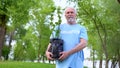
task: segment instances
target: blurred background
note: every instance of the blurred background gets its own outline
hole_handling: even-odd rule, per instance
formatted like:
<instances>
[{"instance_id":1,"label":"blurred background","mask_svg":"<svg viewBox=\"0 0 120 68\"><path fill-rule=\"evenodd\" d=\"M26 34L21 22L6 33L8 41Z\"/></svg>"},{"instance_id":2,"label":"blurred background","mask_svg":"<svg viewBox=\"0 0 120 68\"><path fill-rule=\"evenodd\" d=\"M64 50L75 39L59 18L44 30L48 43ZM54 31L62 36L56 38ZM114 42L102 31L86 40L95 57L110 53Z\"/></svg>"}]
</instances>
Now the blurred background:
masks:
<instances>
[{"instance_id":1,"label":"blurred background","mask_svg":"<svg viewBox=\"0 0 120 68\"><path fill-rule=\"evenodd\" d=\"M67 7L74 7L77 11L77 23L84 25L87 29L89 39L87 48L84 49L85 59L84 64L85 68L120 68L120 0L0 0L0 63L7 61L8 64L10 60L10 62L13 61L27 62L42 63L53 64L54 66L55 62L53 61L48 61L45 56L45 51L49 42L49 38L55 26L59 23L66 23L66 21L64 15L64 9ZM54 68L52 67L44 67L47 68ZM1 64L0 66L1 68L5 68L6 67L1 67ZM38 67L41 68L45 68L43 67Z\"/></svg>"}]
</instances>

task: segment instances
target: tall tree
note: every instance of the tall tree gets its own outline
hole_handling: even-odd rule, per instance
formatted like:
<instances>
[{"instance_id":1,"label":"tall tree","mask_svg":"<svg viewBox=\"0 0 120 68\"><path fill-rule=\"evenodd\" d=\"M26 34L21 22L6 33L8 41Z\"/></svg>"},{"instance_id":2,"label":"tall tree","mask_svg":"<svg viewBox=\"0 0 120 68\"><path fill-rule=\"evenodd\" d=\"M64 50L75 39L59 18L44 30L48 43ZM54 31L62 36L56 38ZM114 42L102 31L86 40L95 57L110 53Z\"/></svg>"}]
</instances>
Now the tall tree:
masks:
<instances>
[{"instance_id":1,"label":"tall tree","mask_svg":"<svg viewBox=\"0 0 120 68\"><path fill-rule=\"evenodd\" d=\"M116 36L118 38L117 34L119 34L119 28L120 30L119 23L120 19L119 14L120 16L119 12L120 12L119 8L120 6L117 1L113 0L105 0L107 1L101 0L87 0L89 1L81 0L72 0L70 1L74 1L77 7L78 11L78 18L80 18L79 20L83 22L81 23L80 21L80 23L85 25L88 29L88 33L90 37L90 44L93 44L92 46L90 45L91 49L93 50L92 52L96 51L95 55L97 55L98 56L100 61L100 66L98 67L102 68L101 64L102 65L101 61L104 59L106 60L106 63L105 68L108 68L108 64L109 60L113 60L113 63L112 61L113 65L115 60L115 65L117 60L117 64L118 62L119 58L118 60L119 52L120 48L117 47L119 47L118 44L120 43L117 43L119 39L114 38L112 38ZM94 32L98 33L96 34L98 35L93 35L95 34ZM97 37L95 38L97 41L94 40L94 37ZM114 39L114 43L110 41L113 41ZM98 45L99 42L100 48ZM96 44L94 43L97 42ZM92 34L91 32L92 30ZM117 48L117 52L116 50ZM114 66L113 68L115 68ZM120 67L120 64L119 65Z\"/></svg>"},{"instance_id":2,"label":"tall tree","mask_svg":"<svg viewBox=\"0 0 120 68\"><path fill-rule=\"evenodd\" d=\"M17 0L0 0L0 58L2 56L2 52L1 51L4 44L7 27L7 24L10 19L10 17L15 24L16 22L16 25L18 25L14 27L18 27L18 26L20 24L24 24L25 22L26 20L27 22L28 16L27 18L28 14L28 10L32 7L29 6L31 5L35 2L27 0L21 0L23 1L19 0L15 1ZM24 4L27 3L27 5ZM19 24L18 24L18 22L19 22Z\"/></svg>"},{"instance_id":3,"label":"tall tree","mask_svg":"<svg viewBox=\"0 0 120 68\"><path fill-rule=\"evenodd\" d=\"M24 28L26 24L27 23L31 21L29 20L35 20L39 19L39 23L41 23L45 22L44 21L44 20L41 22L40 22L40 18L44 18L45 19L46 16L51 12L52 12L53 8L51 8L55 5L53 5L53 1L49 0L50 1L44 0L0 0L0 57L2 56L2 52L1 51L5 42L5 36L7 32L6 32L10 26L11 31L8 32L12 32L13 30L14 34L15 36L16 35L16 36L14 40L16 40L18 42L17 40L21 39L22 41L22 37L25 36L26 32L26 31L24 32L25 29ZM30 13L33 11L34 11L34 13ZM17 35L15 34L19 34L20 35ZM20 30L22 29L23 31Z\"/></svg>"},{"instance_id":4,"label":"tall tree","mask_svg":"<svg viewBox=\"0 0 120 68\"><path fill-rule=\"evenodd\" d=\"M26 57L28 58L31 56L30 55L33 56L34 59L37 58L39 63L40 59L41 61L41 57L43 57L48 43L49 43L50 32L51 32L49 25L50 16L54 11L55 9L53 1L51 0L47 1L49 0L39 0L41 1L36 1L37 4L34 6L40 6L38 7L29 9L29 22L28 22L25 24L20 27L22 28L17 28L15 33L16 33L15 35L17 43L20 43L21 43L20 46L24 46L27 48L25 49L21 49L24 51L25 51L27 52L23 55L23 57L27 55L29 55L29 56ZM15 53L20 51L17 49L19 47L19 44L18 45L18 47L16 47L14 52L15 52L14 56L15 56L19 53ZM34 48L35 50L35 58L34 58L34 54L33 55L32 53L31 55L32 50L31 52L28 51L31 50L31 49L33 46L33 53L34 53ZM27 42L31 43L29 44L24 44L24 45L22 44ZM25 50L28 48L31 47L30 49L28 50ZM15 58L19 57L19 55L16 57ZM27 53L29 53L29 54L25 54ZM26 58L23 59L26 60ZM22 51L21 52L22 54Z\"/></svg>"}]
</instances>

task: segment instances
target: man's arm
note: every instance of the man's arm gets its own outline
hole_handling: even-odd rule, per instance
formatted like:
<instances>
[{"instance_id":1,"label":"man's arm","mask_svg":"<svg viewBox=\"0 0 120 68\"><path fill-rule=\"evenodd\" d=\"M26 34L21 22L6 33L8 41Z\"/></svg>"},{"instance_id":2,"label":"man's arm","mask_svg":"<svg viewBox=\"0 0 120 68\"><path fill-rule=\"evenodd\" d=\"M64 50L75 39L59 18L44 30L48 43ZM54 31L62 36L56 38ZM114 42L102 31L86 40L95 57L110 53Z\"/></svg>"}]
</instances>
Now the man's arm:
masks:
<instances>
[{"instance_id":1,"label":"man's arm","mask_svg":"<svg viewBox=\"0 0 120 68\"><path fill-rule=\"evenodd\" d=\"M48 51L50 49L51 43L49 43L46 51Z\"/></svg>"},{"instance_id":2,"label":"man's arm","mask_svg":"<svg viewBox=\"0 0 120 68\"><path fill-rule=\"evenodd\" d=\"M80 43L75 47L69 51L65 52L61 52L62 56L58 59L62 60L66 59L69 55L73 54L85 48L87 44L87 40L86 40L82 38L80 39Z\"/></svg>"},{"instance_id":3,"label":"man's arm","mask_svg":"<svg viewBox=\"0 0 120 68\"><path fill-rule=\"evenodd\" d=\"M46 51L46 56L48 60L55 60L52 58L51 57L53 54L47 50L51 49L50 48L51 44L50 42L49 44Z\"/></svg>"},{"instance_id":4,"label":"man's arm","mask_svg":"<svg viewBox=\"0 0 120 68\"><path fill-rule=\"evenodd\" d=\"M87 44L87 40L83 39L80 39L80 43L74 48L72 50L68 51L69 56L70 55L79 51L85 48Z\"/></svg>"}]
</instances>

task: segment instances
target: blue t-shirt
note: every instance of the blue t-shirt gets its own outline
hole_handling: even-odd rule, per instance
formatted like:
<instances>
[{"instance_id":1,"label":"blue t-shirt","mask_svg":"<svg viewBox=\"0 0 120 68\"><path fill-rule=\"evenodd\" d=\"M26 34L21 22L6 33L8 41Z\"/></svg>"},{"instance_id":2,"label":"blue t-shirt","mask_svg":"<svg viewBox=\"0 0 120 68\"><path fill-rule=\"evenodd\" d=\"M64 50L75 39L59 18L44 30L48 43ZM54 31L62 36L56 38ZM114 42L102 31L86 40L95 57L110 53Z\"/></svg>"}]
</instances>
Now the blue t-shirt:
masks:
<instances>
[{"instance_id":1,"label":"blue t-shirt","mask_svg":"<svg viewBox=\"0 0 120 68\"><path fill-rule=\"evenodd\" d=\"M60 27L60 38L64 40L64 46L63 44L64 48L64 51L68 51L75 47L76 45L80 43L80 38L82 38L86 40L88 40L87 33L86 29L84 29L86 28L78 24L74 24L72 25L65 23L66 24L61 24ZM56 60L56 68L83 68L83 64L84 56L83 50L80 51L71 55L67 58L65 60L61 61ZM55 32L52 33L54 34L50 37L53 38L51 37L55 35Z\"/></svg>"}]
</instances>

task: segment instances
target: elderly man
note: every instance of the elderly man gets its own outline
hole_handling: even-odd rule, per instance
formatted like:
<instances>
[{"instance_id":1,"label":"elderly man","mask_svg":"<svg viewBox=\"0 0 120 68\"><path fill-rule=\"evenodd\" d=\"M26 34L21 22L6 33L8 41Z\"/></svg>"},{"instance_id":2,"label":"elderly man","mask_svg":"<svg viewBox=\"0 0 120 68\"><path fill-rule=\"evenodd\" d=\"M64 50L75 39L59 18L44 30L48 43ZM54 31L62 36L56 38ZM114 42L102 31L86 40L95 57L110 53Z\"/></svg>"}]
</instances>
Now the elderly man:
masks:
<instances>
[{"instance_id":1,"label":"elderly man","mask_svg":"<svg viewBox=\"0 0 120 68\"><path fill-rule=\"evenodd\" d=\"M60 60L56 60L56 68L83 68L83 64L84 56L83 49L86 47L88 38L87 36L87 32L84 26L82 26L76 23L76 10L73 8L69 7L65 9L65 16L67 20L67 23L61 24L60 27L60 37L64 42L64 46L63 44L64 51L59 54L62 54L59 59ZM49 49L51 44L49 44L47 49L46 51L46 55L49 60L53 60L55 59L51 58L52 53L47 50Z\"/></svg>"}]
</instances>

